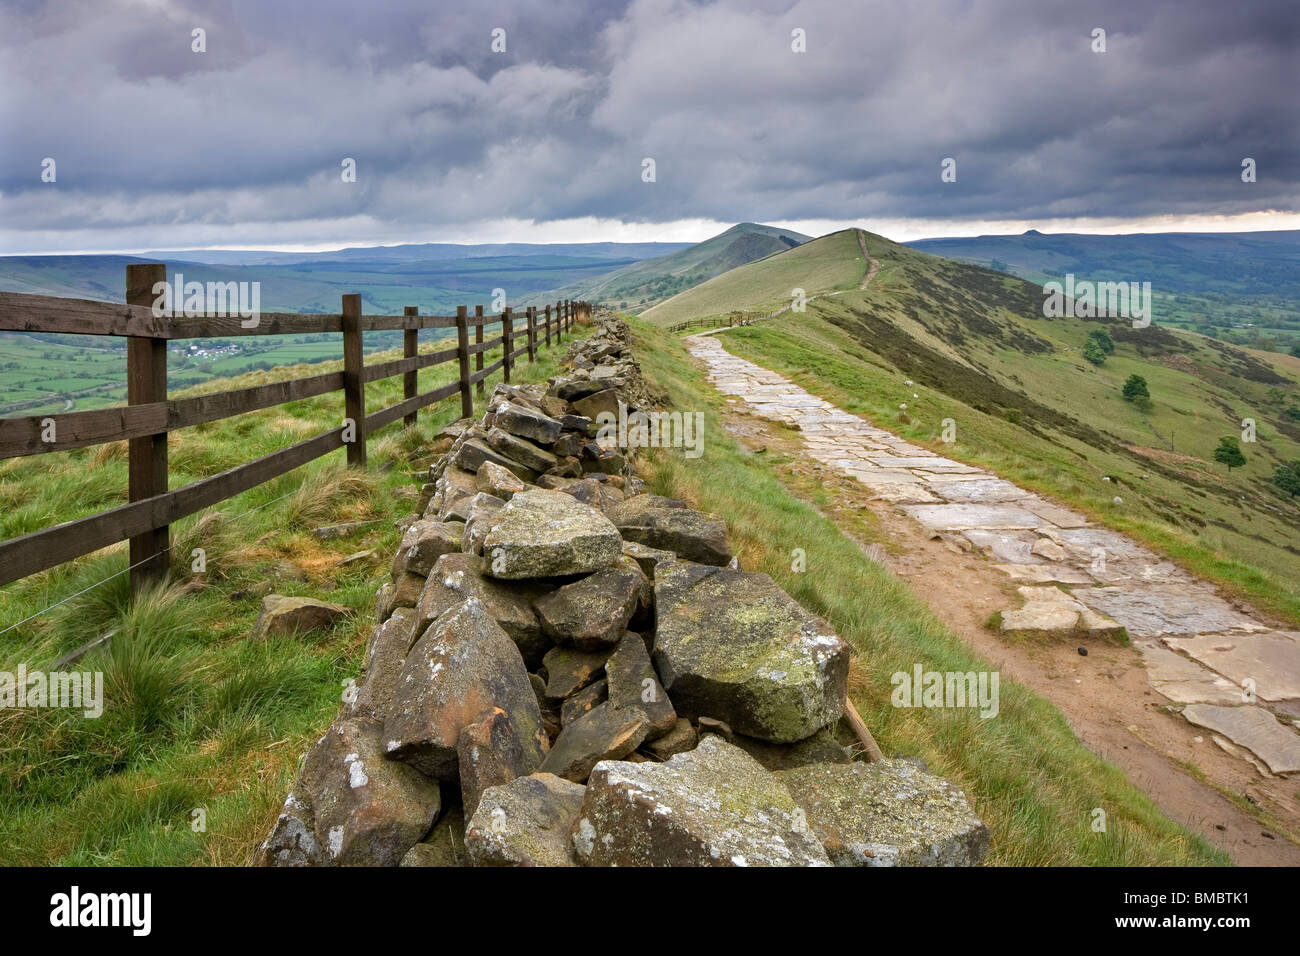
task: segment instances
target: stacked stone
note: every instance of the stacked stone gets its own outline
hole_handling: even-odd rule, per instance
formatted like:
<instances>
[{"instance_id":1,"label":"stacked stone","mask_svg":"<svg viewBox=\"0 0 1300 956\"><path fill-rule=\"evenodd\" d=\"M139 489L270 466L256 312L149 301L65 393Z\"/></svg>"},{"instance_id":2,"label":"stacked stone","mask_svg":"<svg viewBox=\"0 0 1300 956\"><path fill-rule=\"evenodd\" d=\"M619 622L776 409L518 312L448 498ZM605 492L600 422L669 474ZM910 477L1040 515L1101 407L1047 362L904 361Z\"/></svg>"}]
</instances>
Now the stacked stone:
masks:
<instances>
[{"instance_id":1,"label":"stacked stone","mask_svg":"<svg viewBox=\"0 0 1300 956\"><path fill-rule=\"evenodd\" d=\"M599 439L598 414L649 407L654 400L632 356L627 325L603 312L592 336L570 349L571 371L544 386L498 385L481 421L464 420L444 430L418 519L408 525L377 604L379 624L369 642L361 689L312 751L258 860L269 865L956 865L981 862L988 833L957 788L907 761L861 764L834 736L843 711L850 651L824 621L806 612L765 575L743 572L731 554L725 520L646 491L628 451Z\"/></svg>"}]
</instances>

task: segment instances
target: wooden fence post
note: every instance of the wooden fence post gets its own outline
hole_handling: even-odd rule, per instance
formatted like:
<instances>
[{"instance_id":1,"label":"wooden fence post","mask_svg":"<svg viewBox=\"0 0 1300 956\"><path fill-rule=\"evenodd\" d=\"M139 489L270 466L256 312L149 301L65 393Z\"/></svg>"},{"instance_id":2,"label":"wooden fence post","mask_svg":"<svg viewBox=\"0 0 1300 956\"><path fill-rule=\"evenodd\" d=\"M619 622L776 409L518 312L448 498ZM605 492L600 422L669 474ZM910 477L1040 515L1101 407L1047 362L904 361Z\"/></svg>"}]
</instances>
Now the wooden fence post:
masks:
<instances>
[{"instance_id":1,"label":"wooden fence post","mask_svg":"<svg viewBox=\"0 0 1300 956\"><path fill-rule=\"evenodd\" d=\"M557 345L563 342L563 326L561 310L559 300L555 305L556 340Z\"/></svg>"},{"instance_id":2,"label":"wooden fence post","mask_svg":"<svg viewBox=\"0 0 1300 956\"><path fill-rule=\"evenodd\" d=\"M551 306L547 304L544 310L545 347L549 349L551 345Z\"/></svg>"},{"instance_id":3,"label":"wooden fence post","mask_svg":"<svg viewBox=\"0 0 1300 956\"><path fill-rule=\"evenodd\" d=\"M353 422L353 440L346 443L348 467L364 468L366 463L365 409L363 371L363 342L360 324L361 312L361 294L343 294L342 299L342 321L344 372L345 417Z\"/></svg>"},{"instance_id":4,"label":"wooden fence post","mask_svg":"<svg viewBox=\"0 0 1300 956\"><path fill-rule=\"evenodd\" d=\"M166 340L158 338L127 337L127 399L129 406L167 401ZM133 502L167 492L168 486L167 432L163 432L128 440L129 501ZM169 526L162 526L129 539L130 586L133 594L152 583L165 579L168 570ZM126 302L131 305L152 306L155 297L153 285L167 280L165 264L139 264L126 266ZM173 311L184 306L173 297L171 304Z\"/></svg>"},{"instance_id":5,"label":"wooden fence post","mask_svg":"<svg viewBox=\"0 0 1300 956\"><path fill-rule=\"evenodd\" d=\"M404 334L404 357L409 359L418 356L418 329L405 329ZM418 393L418 370L413 370L404 374L403 399L414 399ZM404 417L404 426L408 427L416 425L418 412L412 412ZM410 317L418 315L418 306L406 306L404 310L404 315Z\"/></svg>"},{"instance_id":6,"label":"wooden fence post","mask_svg":"<svg viewBox=\"0 0 1300 956\"><path fill-rule=\"evenodd\" d=\"M530 364L534 363L536 359L536 308L531 306L527 310L527 331L528 359Z\"/></svg>"},{"instance_id":7,"label":"wooden fence post","mask_svg":"<svg viewBox=\"0 0 1300 956\"><path fill-rule=\"evenodd\" d=\"M459 365L459 376L462 412L462 418L471 418L474 413L474 404L470 378L470 364L467 319L467 306L458 306L456 318L457 336L457 353Z\"/></svg>"},{"instance_id":8,"label":"wooden fence post","mask_svg":"<svg viewBox=\"0 0 1300 956\"><path fill-rule=\"evenodd\" d=\"M483 308L481 304L475 306L475 346L482 346L484 338ZM475 353L475 373L481 372L484 366L484 358L482 348ZM485 384L481 378L476 385L476 391L479 397L483 397L485 393Z\"/></svg>"},{"instance_id":9,"label":"wooden fence post","mask_svg":"<svg viewBox=\"0 0 1300 956\"><path fill-rule=\"evenodd\" d=\"M510 354L512 350L512 311L510 307L506 307L502 317L503 353L503 381L509 384L512 362Z\"/></svg>"}]
</instances>

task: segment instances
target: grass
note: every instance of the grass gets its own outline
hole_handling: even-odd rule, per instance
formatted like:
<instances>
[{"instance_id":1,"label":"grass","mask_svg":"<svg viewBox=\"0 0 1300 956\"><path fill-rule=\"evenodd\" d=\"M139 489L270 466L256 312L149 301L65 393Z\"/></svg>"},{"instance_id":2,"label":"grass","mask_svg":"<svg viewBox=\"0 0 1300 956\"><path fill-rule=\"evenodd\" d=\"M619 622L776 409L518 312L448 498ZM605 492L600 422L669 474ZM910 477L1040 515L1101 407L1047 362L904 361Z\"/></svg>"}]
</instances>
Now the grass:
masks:
<instances>
[{"instance_id":1,"label":"grass","mask_svg":"<svg viewBox=\"0 0 1300 956\"><path fill-rule=\"evenodd\" d=\"M369 438L370 468L362 473L347 470L337 452L172 526L172 574L167 586L131 600L126 574L126 547L122 544L0 588L0 669L37 668L111 630L112 640L68 668L104 674L104 713L96 720L62 709L0 709L0 865L246 865L279 811L302 756L336 714L345 683L358 675L372 622L372 601L400 537L392 519L412 511L426 450L436 429L460 414L455 397L422 411L416 427L393 425ZM0 462L0 539L120 504L126 495L125 444L118 444ZM324 396L183 430L170 438L171 485L175 488L335 426L343 413L341 396ZM269 590L336 601L354 612L328 632L248 642L262 594ZM338 362L255 373L190 390L197 393L334 370ZM374 411L401 399L401 376L367 386L367 406ZM553 373L558 349L540 350L538 363L516 365L517 381L540 381ZM319 525L363 520L377 521L342 538L321 542L310 531ZM421 372L421 392L454 378L453 364ZM339 567L340 558L371 547L381 559ZM191 572L193 549L205 550L206 573ZM67 598L66 602L24 624L14 624Z\"/></svg>"},{"instance_id":2,"label":"grass","mask_svg":"<svg viewBox=\"0 0 1300 956\"><path fill-rule=\"evenodd\" d=\"M679 340L648 323L631 319L638 339L637 355L648 378L673 396L677 408L705 413L705 454L694 461L667 449L652 450L647 463L653 491L685 497L700 508L728 516L734 550L744 568L769 574L805 607L825 618L857 651L849 685L852 699L886 753L922 756L935 772L951 777L965 790L992 831L991 863L1002 865L1210 865L1230 862L1222 853L1166 817L1114 767L1082 747L1055 706L1010 680L1001 680L999 714L984 720L968 709L898 709L890 706L891 676L920 662L928 670L968 672L993 670L940 622L905 586L864 554L863 550L782 483L777 456L745 453L722 429L718 417L724 402L693 368ZM798 547L806 550L806 572L793 571L792 552ZM1106 810L1106 832L1092 831L1093 809Z\"/></svg>"},{"instance_id":3,"label":"grass","mask_svg":"<svg viewBox=\"0 0 1300 956\"><path fill-rule=\"evenodd\" d=\"M802 288L807 296L833 291L856 289L868 269L862 258L855 229L848 229L811 241L775 256L737 267L670 298L647 310L641 317L663 328L688 319L722 316L734 311L768 311L791 303L794 288Z\"/></svg>"}]
</instances>

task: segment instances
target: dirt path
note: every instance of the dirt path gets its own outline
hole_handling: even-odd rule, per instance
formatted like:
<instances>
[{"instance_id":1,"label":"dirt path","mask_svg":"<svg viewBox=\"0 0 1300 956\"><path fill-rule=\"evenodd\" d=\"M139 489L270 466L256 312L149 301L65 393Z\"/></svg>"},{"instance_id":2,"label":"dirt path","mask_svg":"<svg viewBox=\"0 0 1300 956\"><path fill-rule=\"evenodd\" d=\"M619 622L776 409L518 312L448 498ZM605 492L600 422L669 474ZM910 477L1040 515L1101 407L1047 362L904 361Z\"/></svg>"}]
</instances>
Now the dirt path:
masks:
<instances>
[{"instance_id":1,"label":"dirt path","mask_svg":"<svg viewBox=\"0 0 1300 956\"><path fill-rule=\"evenodd\" d=\"M871 257L867 249L865 238L865 232L860 229L856 230L858 242L863 255L868 264L868 271L862 280L859 286L859 290L865 290L878 273L880 269L880 265L878 261Z\"/></svg>"},{"instance_id":2,"label":"dirt path","mask_svg":"<svg viewBox=\"0 0 1300 956\"><path fill-rule=\"evenodd\" d=\"M1296 635L1271 628L1248 610L1226 602L1209 587L1125 538L990 474L908 443L810 394L782 377L729 354L716 338L704 333L685 340L721 392L734 397L726 425L745 442L780 450L798 459L795 470L837 493L829 517L845 528L845 516L869 507L890 544L882 562L907 582L947 625L1001 672L1034 689L1058 706L1085 747L1117 765L1167 813L1246 865L1300 865L1300 848L1285 836L1300 832L1300 777L1275 774L1241 742L1266 751L1276 765L1285 765L1288 744L1300 745L1300 735L1270 714L1297 709L1285 670L1300 653ZM1283 674L1257 673L1259 692L1285 699L1243 703L1234 654L1247 647L1292 648L1296 653L1278 662ZM1273 724L1261 738L1234 729L1239 742L1189 723L1179 709L1191 703L1214 715L1250 713ZM1045 626L1002 633L985 626L994 613ZM1073 606L1074 619L1057 635L1046 624L1061 618L1062 600ZM1134 642L1126 647L1104 634L1118 623L1126 627ZM1257 808L1255 815L1226 792Z\"/></svg>"}]
</instances>

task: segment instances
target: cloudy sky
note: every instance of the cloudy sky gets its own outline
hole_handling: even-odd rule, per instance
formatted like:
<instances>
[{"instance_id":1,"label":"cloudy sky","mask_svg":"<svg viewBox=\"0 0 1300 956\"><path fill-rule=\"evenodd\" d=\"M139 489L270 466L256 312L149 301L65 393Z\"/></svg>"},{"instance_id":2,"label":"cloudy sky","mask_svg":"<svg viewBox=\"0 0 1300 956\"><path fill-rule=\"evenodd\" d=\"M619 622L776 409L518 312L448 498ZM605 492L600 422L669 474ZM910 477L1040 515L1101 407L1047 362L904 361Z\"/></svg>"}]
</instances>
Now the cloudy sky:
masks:
<instances>
[{"instance_id":1,"label":"cloudy sky","mask_svg":"<svg viewBox=\"0 0 1300 956\"><path fill-rule=\"evenodd\" d=\"M1023 231L1147 231L1300 228L1299 16L1294 0L1106 0L802 0L637 0L603 3L578 0L417 0L193 0L0 0L0 254L225 247L307 249L423 241L698 240L742 220L778 223L816 235L854 223L896 238ZM1241 182L1244 157L1256 160L1257 183ZM956 182L941 182L941 163L956 160ZM343 159L356 160L356 182L342 182ZM206 52L192 51L194 29L206 31ZM42 182L44 159L54 159L55 182ZM1096 28L1105 29L1105 53L1092 51ZM504 30L505 52L493 51L493 30ZM792 50L794 31L804 31L806 52ZM654 182L642 181L645 159L654 160Z\"/></svg>"}]
</instances>

